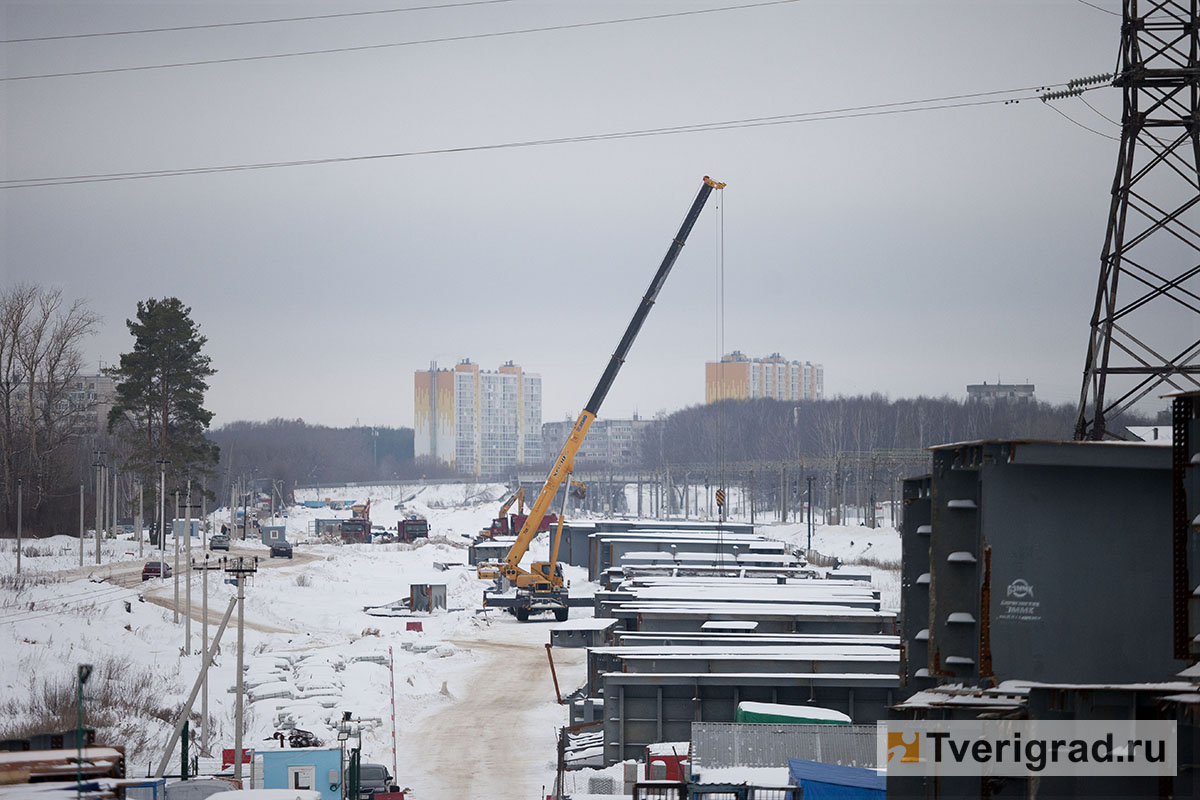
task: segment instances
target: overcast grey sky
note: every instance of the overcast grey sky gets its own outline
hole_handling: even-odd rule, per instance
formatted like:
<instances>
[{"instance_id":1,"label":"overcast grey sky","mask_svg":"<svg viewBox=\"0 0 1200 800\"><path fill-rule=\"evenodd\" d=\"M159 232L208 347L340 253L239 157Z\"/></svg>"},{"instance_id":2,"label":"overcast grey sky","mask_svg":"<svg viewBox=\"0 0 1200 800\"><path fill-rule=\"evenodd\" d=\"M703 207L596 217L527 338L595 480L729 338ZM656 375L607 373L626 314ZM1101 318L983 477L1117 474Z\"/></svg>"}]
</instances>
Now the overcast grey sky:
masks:
<instances>
[{"instance_id":1,"label":"overcast grey sky","mask_svg":"<svg viewBox=\"0 0 1200 800\"><path fill-rule=\"evenodd\" d=\"M0 190L2 280L42 282L87 299L106 322L87 348L89 362L112 362L133 343L124 326L141 298L175 295L193 308L217 371L207 400L216 422L286 417L327 424L412 425L413 370L468 358L491 370L509 358L542 376L545 420L580 411L706 173L729 184L724 193L725 349L823 363L827 394L964 395L967 383L1029 380L1046 401L1077 402L1117 148L1119 95L1108 87L1054 106L1033 99L709 131L125 181ZM1114 69L1121 18L1077 1L801 2L622 23L275 59L1 82L4 180L441 150L808 113L1011 90L1010 94L936 102L940 106L1036 96L1035 88ZM754 0L513 0L446 9L186 31L1 44L5 78L406 42L746 5ZM718 356L716 213L711 200L603 408L602 418L671 411L704 401L703 363ZM242 21L461 2L428 0L303 3L153 2L2 3L2 39ZM1094 5L1119 12L1117 0L1094 0Z\"/></svg>"}]
</instances>

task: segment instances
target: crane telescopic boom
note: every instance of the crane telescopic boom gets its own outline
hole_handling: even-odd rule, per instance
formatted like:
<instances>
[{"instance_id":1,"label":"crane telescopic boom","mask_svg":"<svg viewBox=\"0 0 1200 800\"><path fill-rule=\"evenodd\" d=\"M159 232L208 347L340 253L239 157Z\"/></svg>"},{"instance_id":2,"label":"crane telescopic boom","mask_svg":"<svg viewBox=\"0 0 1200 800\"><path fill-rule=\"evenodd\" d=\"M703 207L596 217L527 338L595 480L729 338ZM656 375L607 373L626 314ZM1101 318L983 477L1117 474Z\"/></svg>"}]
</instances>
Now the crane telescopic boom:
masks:
<instances>
[{"instance_id":1,"label":"crane telescopic boom","mask_svg":"<svg viewBox=\"0 0 1200 800\"><path fill-rule=\"evenodd\" d=\"M574 459L610 388L709 196L714 189L723 189L725 185L705 176L702 185L647 290L610 359L594 391L574 425L541 490L531 506L529 514L502 564L481 566L480 576L490 577L498 573L520 586L524 575L529 583L529 574L518 565L537 533L539 525L557 492L573 470ZM554 587L561 587L562 580L554 561L546 565L535 565L533 578L540 583L548 582ZM557 535L551 552L557 552Z\"/></svg>"}]
</instances>

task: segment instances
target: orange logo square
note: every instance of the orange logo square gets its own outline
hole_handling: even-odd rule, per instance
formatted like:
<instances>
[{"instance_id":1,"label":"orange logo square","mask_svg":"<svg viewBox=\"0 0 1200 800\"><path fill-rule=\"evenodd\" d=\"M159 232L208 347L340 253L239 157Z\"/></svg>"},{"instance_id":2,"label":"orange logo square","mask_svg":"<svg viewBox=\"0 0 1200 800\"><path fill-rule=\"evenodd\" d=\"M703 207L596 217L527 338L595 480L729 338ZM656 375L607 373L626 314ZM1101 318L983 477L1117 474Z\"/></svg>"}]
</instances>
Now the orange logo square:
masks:
<instances>
[{"instance_id":1,"label":"orange logo square","mask_svg":"<svg viewBox=\"0 0 1200 800\"><path fill-rule=\"evenodd\" d=\"M920 761L919 752L919 741L917 732L888 732L887 737L888 750L887 757L889 764L895 755L899 755L901 763L915 763Z\"/></svg>"}]
</instances>

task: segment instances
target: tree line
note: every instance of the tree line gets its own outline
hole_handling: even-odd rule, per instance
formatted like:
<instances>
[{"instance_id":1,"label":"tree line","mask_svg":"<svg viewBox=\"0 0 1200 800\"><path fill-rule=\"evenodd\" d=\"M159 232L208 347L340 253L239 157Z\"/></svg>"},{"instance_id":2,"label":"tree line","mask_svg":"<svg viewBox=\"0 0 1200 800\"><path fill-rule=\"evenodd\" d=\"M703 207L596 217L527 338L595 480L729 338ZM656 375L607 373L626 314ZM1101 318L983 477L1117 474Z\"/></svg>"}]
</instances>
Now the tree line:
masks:
<instances>
[{"instance_id":1,"label":"tree line","mask_svg":"<svg viewBox=\"0 0 1200 800\"><path fill-rule=\"evenodd\" d=\"M924 449L941 444L986 439L1071 440L1078 410L1072 405L1035 402L982 403L943 397L922 397L891 400L880 394L795 403L770 399L734 400L688 408L657 419L642 435L641 466L667 495L661 500L674 514L683 504L681 485L698 481L737 487L741 498L751 497L761 511L794 518L807 499L806 494L811 479L814 507L831 522L848 513L873 525L878 504L898 498L900 480L927 472L931 459ZM1156 422L1129 412L1122 416L1123 425L1148 425Z\"/></svg>"},{"instance_id":2,"label":"tree line","mask_svg":"<svg viewBox=\"0 0 1200 800\"><path fill-rule=\"evenodd\" d=\"M642 443L642 461L644 468L661 468L669 464L795 460L803 457L836 458L840 453L891 450L917 450L952 442L994 438L1019 438L1059 440L1072 439L1077 409L1069 404L1056 405L1037 401L985 403L960 400L944 396L891 399L879 393L796 403L771 399L731 400L687 408L656 420L646 431ZM1121 418L1124 425L1155 424L1144 417L1129 412Z\"/></svg>"},{"instance_id":3,"label":"tree line","mask_svg":"<svg viewBox=\"0 0 1200 800\"><path fill-rule=\"evenodd\" d=\"M306 424L303 420L276 419L265 422L237 421L209 432L209 438L220 447L221 458L217 468L220 484L226 491L221 500L228 497L228 487L239 480L263 483L276 480L289 492L297 486L419 478L423 473L432 478L431 467L439 476L449 470L414 463L413 429L409 428L369 427L336 428Z\"/></svg>"}]
</instances>

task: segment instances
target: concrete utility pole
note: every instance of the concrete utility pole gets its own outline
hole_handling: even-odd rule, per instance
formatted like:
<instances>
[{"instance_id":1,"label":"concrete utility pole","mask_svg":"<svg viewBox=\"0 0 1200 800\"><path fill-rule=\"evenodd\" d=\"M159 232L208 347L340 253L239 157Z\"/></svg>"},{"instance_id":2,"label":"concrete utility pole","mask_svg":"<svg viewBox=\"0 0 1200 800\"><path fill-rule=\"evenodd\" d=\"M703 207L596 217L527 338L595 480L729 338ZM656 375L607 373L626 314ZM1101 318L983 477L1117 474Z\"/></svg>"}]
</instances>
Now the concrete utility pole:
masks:
<instances>
[{"instance_id":1,"label":"concrete utility pole","mask_svg":"<svg viewBox=\"0 0 1200 800\"><path fill-rule=\"evenodd\" d=\"M155 462L160 466L159 510L158 534L160 557L159 559L160 563L165 563L165 474L166 468L171 462L166 459L160 459Z\"/></svg>"},{"instance_id":2,"label":"concrete utility pole","mask_svg":"<svg viewBox=\"0 0 1200 800\"><path fill-rule=\"evenodd\" d=\"M173 622L178 625L179 617L179 539L178 533L175 529L175 522L178 518L179 508L179 493L177 489L174 493L175 499L175 513L172 522L172 529L174 544L174 559L173 582L174 589L173 610Z\"/></svg>"},{"instance_id":3,"label":"concrete utility pole","mask_svg":"<svg viewBox=\"0 0 1200 800\"><path fill-rule=\"evenodd\" d=\"M215 636L211 648L206 652L200 672L188 698L185 702L176 723L173 734L155 773L155 777L161 778L165 772L170 757L188 719L197 694L215 655L222 635L227 625L237 600L232 598ZM240 780L240 770L237 776Z\"/></svg>"},{"instance_id":4,"label":"concrete utility pole","mask_svg":"<svg viewBox=\"0 0 1200 800\"><path fill-rule=\"evenodd\" d=\"M192 508L190 493L190 478L187 484L187 496L185 506L185 526L184 530L186 538L186 566L187 570L185 581L185 654L191 654L191 563L192 559L191 550L192 539L191 530Z\"/></svg>"},{"instance_id":5,"label":"concrete utility pole","mask_svg":"<svg viewBox=\"0 0 1200 800\"><path fill-rule=\"evenodd\" d=\"M98 533L97 548L97 552L100 553L100 541L108 530L110 521L108 517L108 469L106 464L101 463L101 493L100 497L101 511L101 528ZM101 563L98 559L97 563Z\"/></svg>"},{"instance_id":6,"label":"concrete utility pole","mask_svg":"<svg viewBox=\"0 0 1200 800\"><path fill-rule=\"evenodd\" d=\"M134 523L135 532L138 538L139 548L139 559L143 558L143 486L139 478L137 485L138 503Z\"/></svg>"},{"instance_id":7,"label":"concrete utility pole","mask_svg":"<svg viewBox=\"0 0 1200 800\"><path fill-rule=\"evenodd\" d=\"M100 542L102 523L101 517L102 513L103 505L101 498L101 465L100 460L102 453L99 451L95 452L96 461L93 465L96 471L95 477L95 562L98 566L101 562L101 547Z\"/></svg>"},{"instance_id":8,"label":"concrete utility pole","mask_svg":"<svg viewBox=\"0 0 1200 800\"><path fill-rule=\"evenodd\" d=\"M257 557L252 562L244 556L233 559L221 559L226 564L225 571L235 576L237 584L238 624L238 645L235 718L234 780L240 782L242 777L243 745L244 666L244 591L246 579L257 571Z\"/></svg>"},{"instance_id":9,"label":"concrete utility pole","mask_svg":"<svg viewBox=\"0 0 1200 800\"><path fill-rule=\"evenodd\" d=\"M85 511L85 485L81 480L80 488L79 541L79 567L82 568L84 559L84 541L85 527L84 523Z\"/></svg>"},{"instance_id":10,"label":"concrete utility pole","mask_svg":"<svg viewBox=\"0 0 1200 800\"><path fill-rule=\"evenodd\" d=\"M17 478L17 522L16 573L20 575L21 563L22 531L22 511L23 479Z\"/></svg>"},{"instance_id":11,"label":"concrete utility pole","mask_svg":"<svg viewBox=\"0 0 1200 800\"><path fill-rule=\"evenodd\" d=\"M809 475L807 478L808 490L808 505L807 524L808 539L807 550L811 552L811 543L814 527L813 514L814 508L812 487L813 481L813 476Z\"/></svg>"},{"instance_id":12,"label":"concrete utility pole","mask_svg":"<svg viewBox=\"0 0 1200 800\"><path fill-rule=\"evenodd\" d=\"M109 519L109 528L113 530L118 523L118 503L119 473L115 468L112 472L111 499L111 515Z\"/></svg>"},{"instance_id":13,"label":"concrete utility pole","mask_svg":"<svg viewBox=\"0 0 1200 800\"><path fill-rule=\"evenodd\" d=\"M221 569L221 565L209 563L209 553L206 553L204 563L193 565L192 570L202 572L202 652L207 653L209 648L208 639L208 606L207 575L209 571ZM201 727L201 751L205 756L209 755L208 695L208 689L207 672L204 673L202 686Z\"/></svg>"}]
</instances>

